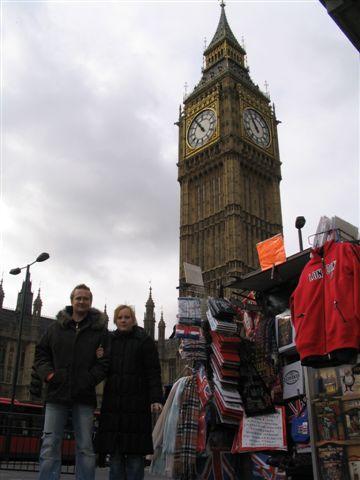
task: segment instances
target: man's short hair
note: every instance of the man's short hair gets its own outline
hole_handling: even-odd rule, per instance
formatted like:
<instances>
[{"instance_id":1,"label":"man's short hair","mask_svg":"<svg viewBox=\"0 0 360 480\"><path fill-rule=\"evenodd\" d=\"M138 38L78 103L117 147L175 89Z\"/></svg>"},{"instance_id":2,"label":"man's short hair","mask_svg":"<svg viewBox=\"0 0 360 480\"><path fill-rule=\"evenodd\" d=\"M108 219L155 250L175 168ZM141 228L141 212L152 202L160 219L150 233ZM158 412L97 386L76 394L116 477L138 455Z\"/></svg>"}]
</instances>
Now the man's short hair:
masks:
<instances>
[{"instance_id":1,"label":"man's short hair","mask_svg":"<svg viewBox=\"0 0 360 480\"><path fill-rule=\"evenodd\" d=\"M92 297L92 293L90 289L87 285L83 284L78 284L80 285L75 286L70 295L70 300L72 301L74 297L75 293L76 290L79 289L88 290L90 293L90 298L92 302L93 295Z\"/></svg>"}]
</instances>

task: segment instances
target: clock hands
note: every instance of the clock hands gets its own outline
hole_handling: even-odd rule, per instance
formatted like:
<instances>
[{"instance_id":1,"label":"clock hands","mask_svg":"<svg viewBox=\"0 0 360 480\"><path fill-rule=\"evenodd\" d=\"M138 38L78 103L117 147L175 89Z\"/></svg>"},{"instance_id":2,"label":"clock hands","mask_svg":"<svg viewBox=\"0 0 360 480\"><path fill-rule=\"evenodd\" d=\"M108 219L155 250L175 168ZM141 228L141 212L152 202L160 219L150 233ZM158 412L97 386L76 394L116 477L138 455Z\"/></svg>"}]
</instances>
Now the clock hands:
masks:
<instances>
[{"instance_id":1,"label":"clock hands","mask_svg":"<svg viewBox=\"0 0 360 480\"><path fill-rule=\"evenodd\" d=\"M194 121L199 127L202 131L203 132L205 132L205 130L203 126L199 123L197 119L194 119Z\"/></svg>"},{"instance_id":2,"label":"clock hands","mask_svg":"<svg viewBox=\"0 0 360 480\"><path fill-rule=\"evenodd\" d=\"M253 117L252 116L250 117L254 127L255 127L256 132L258 133L260 132L256 123Z\"/></svg>"}]
</instances>

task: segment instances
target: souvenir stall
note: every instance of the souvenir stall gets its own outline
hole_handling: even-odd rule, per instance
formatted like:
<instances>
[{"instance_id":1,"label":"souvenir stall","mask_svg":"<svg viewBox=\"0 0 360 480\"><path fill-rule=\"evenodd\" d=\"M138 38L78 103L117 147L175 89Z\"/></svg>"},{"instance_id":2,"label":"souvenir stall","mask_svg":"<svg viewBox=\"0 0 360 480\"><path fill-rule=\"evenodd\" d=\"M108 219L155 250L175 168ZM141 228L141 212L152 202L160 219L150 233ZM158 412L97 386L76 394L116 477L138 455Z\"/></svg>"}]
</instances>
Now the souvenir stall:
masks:
<instances>
[{"instance_id":1,"label":"souvenir stall","mask_svg":"<svg viewBox=\"0 0 360 480\"><path fill-rule=\"evenodd\" d=\"M153 433L154 449L151 471L154 475L183 480L238 480L273 479L360 480L360 368L358 354L360 336L359 325L360 266L358 245L325 239L320 247L336 251L336 255L316 266L309 249L285 259L282 251L279 261L272 261L262 270L246 275L226 286L231 290L231 298L208 298L182 297L178 300L178 322L175 335L180 339L180 354L187 363L185 375L174 384ZM324 332L331 335L333 330L318 323L310 333L301 334L303 330L311 329L314 322L311 312L320 320L321 307L319 303L324 292L320 282L336 279L338 291L345 285L351 308L339 295L332 304L342 321L332 355L319 351ZM349 278L338 281L337 273L344 270ZM348 325L354 333L348 336Z\"/></svg>"},{"instance_id":2,"label":"souvenir stall","mask_svg":"<svg viewBox=\"0 0 360 480\"><path fill-rule=\"evenodd\" d=\"M356 231L351 239L337 228L324 228L321 219L312 250L302 252L273 267L247 275L232 284L235 295L253 291L258 305L262 305L265 316L272 310L275 315L275 325L280 369L282 374L283 401L286 411L288 448L286 454L272 454L268 462L279 467L293 478L305 478L305 472L309 472L309 456L311 451L313 478L324 480L360 480L360 474L360 303L360 249Z\"/></svg>"}]
</instances>

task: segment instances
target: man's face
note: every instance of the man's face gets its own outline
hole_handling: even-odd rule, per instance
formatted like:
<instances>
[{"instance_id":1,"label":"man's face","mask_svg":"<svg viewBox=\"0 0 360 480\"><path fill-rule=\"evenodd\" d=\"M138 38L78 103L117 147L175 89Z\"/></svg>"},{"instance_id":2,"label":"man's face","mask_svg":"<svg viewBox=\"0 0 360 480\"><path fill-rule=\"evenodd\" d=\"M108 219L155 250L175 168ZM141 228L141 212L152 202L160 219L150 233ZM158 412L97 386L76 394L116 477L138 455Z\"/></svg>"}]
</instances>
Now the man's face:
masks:
<instances>
[{"instance_id":1,"label":"man's face","mask_svg":"<svg viewBox=\"0 0 360 480\"><path fill-rule=\"evenodd\" d=\"M76 289L73 298L71 302L73 309L73 313L77 314L78 315L85 316L88 312L91 306L92 301L91 298L91 293L89 290L83 289Z\"/></svg>"}]
</instances>

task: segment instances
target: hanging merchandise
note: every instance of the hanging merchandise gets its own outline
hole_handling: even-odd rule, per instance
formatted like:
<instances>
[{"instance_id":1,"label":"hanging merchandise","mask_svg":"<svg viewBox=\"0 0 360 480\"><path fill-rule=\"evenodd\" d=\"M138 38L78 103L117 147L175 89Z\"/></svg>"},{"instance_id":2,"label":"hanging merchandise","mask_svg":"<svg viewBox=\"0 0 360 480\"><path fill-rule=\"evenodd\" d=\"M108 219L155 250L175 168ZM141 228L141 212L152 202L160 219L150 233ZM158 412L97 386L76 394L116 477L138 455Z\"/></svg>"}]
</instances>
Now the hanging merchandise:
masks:
<instances>
[{"instance_id":1,"label":"hanging merchandise","mask_svg":"<svg viewBox=\"0 0 360 480\"><path fill-rule=\"evenodd\" d=\"M209 383L206 373L205 368L202 364L196 374L197 386L198 393L200 402L202 407L205 408L208 403L212 397L213 396Z\"/></svg>"},{"instance_id":2,"label":"hanging merchandise","mask_svg":"<svg viewBox=\"0 0 360 480\"><path fill-rule=\"evenodd\" d=\"M196 297L178 297L178 319L179 323L186 325L196 325L201 326L201 299Z\"/></svg>"},{"instance_id":3,"label":"hanging merchandise","mask_svg":"<svg viewBox=\"0 0 360 480\"><path fill-rule=\"evenodd\" d=\"M283 398L280 370L278 346L277 348L275 329L275 317L264 318L259 325L255 333L254 346L255 344L255 365L256 369L268 388L271 394L272 400L276 403L282 402Z\"/></svg>"},{"instance_id":4,"label":"hanging merchandise","mask_svg":"<svg viewBox=\"0 0 360 480\"><path fill-rule=\"evenodd\" d=\"M198 475L196 478L200 480L240 480L237 474L235 460L233 455L228 450L224 450L220 448L212 447L211 454L206 457L202 461L198 461Z\"/></svg>"},{"instance_id":5,"label":"hanging merchandise","mask_svg":"<svg viewBox=\"0 0 360 480\"><path fill-rule=\"evenodd\" d=\"M284 400L295 397L298 397L304 394L304 387L303 368L300 361L291 363L283 367L282 372L283 396Z\"/></svg>"},{"instance_id":6,"label":"hanging merchandise","mask_svg":"<svg viewBox=\"0 0 360 480\"><path fill-rule=\"evenodd\" d=\"M188 377L182 377L174 384L169 394L163 409L157 421L152 434L153 440L154 452L150 470L153 475L165 476L171 478L173 474L173 470L175 449L175 435L182 395Z\"/></svg>"},{"instance_id":7,"label":"hanging merchandise","mask_svg":"<svg viewBox=\"0 0 360 480\"><path fill-rule=\"evenodd\" d=\"M344 446L335 444L328 444L325 446L319 447L318 452L321 480L348 480L349 478L347 474L346 467L346 455Z\"/></svg>"},{"instance_id":8,"label":"hanging merchandise","mask_svg":"<svg viewBox=\"0 0 360 480\"><path fill-rule=\"evenodd\" d=\"M198 426L200 410L200 403L197 394L196 379L193 375L187 381L184 388L176 432L174 463L174 477L183 480L191 480L196 478L196 456L198 436Z\"/></svg>"},{"instance_id":9,"label":"hanging merchandise","mask_svg":"<svg viewBox=\"0 0 360 480\"><path fill-rule=\"evenodd\" d=\"M210 310L213 317L219 320L232 322L236 313L231 303L227 299L223 298L215 298L209 297L208 302L208 306Z\"/></svg>"},{"instance_id":10,"label":"hanging merchandise","mask_svg":"<svg viewBox=\"0 0 360 480\"><path fill-rule=\"evenodd\" d=\"M291 298L291 307L292 319L296 332L296 347L303 365L315 367L321 367L353 363L360 346L360 246L349 243L336 243L330 240L323 247L312 250L312 257L303 270L298 285Z\"/></svg>"},{"instance_id":11,"label":"hanging merchandise","mask_svg":"<svg viewBox=\"0 0 360 480\"><path fill-rule=\"evenodd\" d=\"M258 250L259 262L262 270L270 269L276 265L286 262L286 256L285 252L283 235L279 233L276 235L263 241L256 244L257 252Z\"/></svg>"},{"instance_id":12,"label":"hanging merchandise","mask_svg":"<svg viewBox=\"0 0 360 480\"><path fill-rule=\"evenodd\" d=\"M276 337L279 353L282 353L290 351L295 351L295 331L293 325L291 321L291 314L289 309L287 309L280 314L276 315L275 319L276 325Z\"/></svg>"},{"instance_id":13,"label":"hanging merchandise","mask_svg":"<svg viewBox=\"0 0 360 480\"><path fill-rule=\"evenodd\" d=\"M231 452L235 453L274 450L287 450L286 425L285 407L276 407L275 413L271 414L253 417L248 417L244 416L240 424L237 435L236 434Z\"/></svg>"},{"instance_id":14,"label":"hanging merchandise","mask_svg":"<svg viewBox=\"0 0 360 480\"><path fill-rule=\"evenodd\" d=\"M186 359L186 360L199 362L203 361L205 362L207 358L206 349L206 343L203 337L199 336L199 340L195 340L192 338L183 338L180 343L179 350L180 355L182 359Z\"/></svg>"},{"instance_id":15,"label":"hanging merchandise","mask_svg":"<svg viewBox=\"0 0 360 480\"><path fill-rule=\"evenodd\" d=\"M285 472L280 471L279 468L270 465L267 462L270 456L266 454L261 453L251 454L252 468L252 473L254 480L260 479L267 480L286 480L286 476Z\"/></svg>"},{"instance_id":16,"label":"hanging merchandise","mask_svg":"<svg viewBox=\"0 0 360 480\"><path fill-rule=\"evenodd\" d=\"M188 325L177 324L175 328L175 337L178 338L188 339L199 340L201 334L200 327Z\"/></svg>"},{"instance_id":17,"label":"hanging merchandise","mask_svg":"<svg viewBox=\"0 0 360 480\"><path fill-rule=\"evenodd\" d=\"M306 405L305 408L297 415L292 418L291 425L291 437L295 443L307 443L310 439L309 421L308 416L308 411Z\"/></svg>"},{"instance_id":18,"label":"hanging merchandise","mask_svg":"<svg viewBox=\"0 0 360 480\"><path fill-rule=\"evenodd\" d=\"M305 396L290 400L286 404L287 413L286 414L292 440L295 444L293 450L298 453L302 454L311 453L310 436L310 425L308 415L308 411L307 400Z\"/></svg>"},{"instance_id":19,"label":"hanging merchandise","mask_svg":"<svg viewBox=\"0 0 360 480\"><path fill-rule=\"evenodd\" d=\"M274 412L274 406L269 389L259 374L254 364L254 356L255 356L253 343L246 340L242 340L239 346L239 350L241 361L239 371L239 390L243 402L243 406L247 416L252 416L261 415Z\"/></svg>"}]
</instances>

